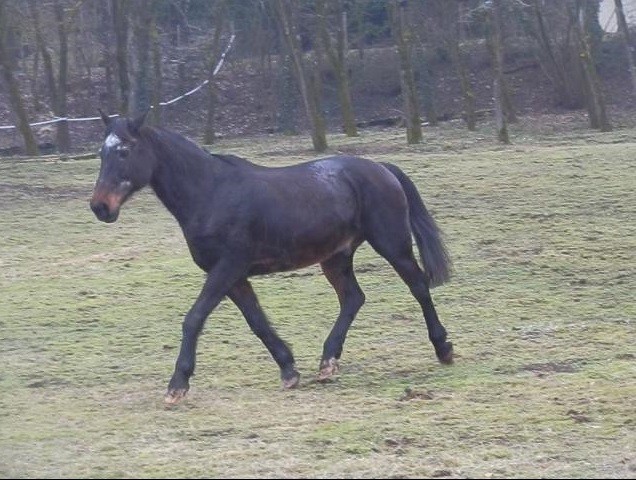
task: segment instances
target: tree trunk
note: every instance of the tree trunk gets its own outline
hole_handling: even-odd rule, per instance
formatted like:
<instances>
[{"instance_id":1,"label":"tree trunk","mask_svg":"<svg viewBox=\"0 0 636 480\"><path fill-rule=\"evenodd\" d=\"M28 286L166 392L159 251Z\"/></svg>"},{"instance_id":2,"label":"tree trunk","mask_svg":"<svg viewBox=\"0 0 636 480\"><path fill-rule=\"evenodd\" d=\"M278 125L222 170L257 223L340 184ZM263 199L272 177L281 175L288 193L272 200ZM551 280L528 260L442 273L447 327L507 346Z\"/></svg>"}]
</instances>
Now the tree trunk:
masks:
<instances>
[{"instance_id":1,"label":"tree trunk","mask_svg":"<svg viewBox=\"0 0 636 480\"><path fill-rule=\"evenodd\" d=\"M113 79L113 72L112 65L114 60L110 46L111 42L111 30L107 28L103 28L99 35L102 51L102 55L104 67L104 71L106 94L106 98L105 100L106 106L101 108L109 111L111 110L114 102ZM107 25L111 24L112 20L109 13L108 4L103 2L98 2L97 5L99 17L102 25Z\"/></svg>"},{"instance_id":2,"label":"tree trunk","mask_svg":"<svg viewBox=\"0 0 636 480\"><path fill-rule=\"evenodd\" d=\"M132 115L135 117L149 110L151 103L150 80L151 68L151 26L152 20L150 0L136 0L133 4L134 10L134 19L133 23L134 33L134 41L137 63L134 77L133 102L133 110Z\"/></svg>"},{"instance_id":3,"label":"tree trunk","mask_svg":"<svg viewBox=\"0 0 636 480\"><path fill-rule=\"evenodd\" d=\"M40 61L40 51L36 46L35 50L33 54L33 67L31 81L31 91L33 99L33 105L36 112L40 112L42 109L38 87L38 81Z\"/></svg>"},{"instance_id":4,"label":"tree trunk","mask_svg":"<svg viewBox=\"0 0 636 480\"><path fill-rule=\"evenodd\" d=\"M120 103L119 110L122 115L126 115L129 113L130 91L130 84L128 62L128 4L127 0L112 0L113 18L116 48L116 60L119 88Z\"/></svg>"},{"instance_id":5,"label":"tree trunk","mask_svg":"<svg viewBox=\"0 0 636 480\"><path fill-rule=\"evenodd\" d=\"M506 144L510 143L508 132L507 118L505 112L504 83L503 50L500 19L501 7L501 0L493 0L489 13L489 31L492 51L494 76L493 85L495 112L495 120L498 140L502 143Z\"/></svg>"},{"instance_id":6,"label":"tree trunk","mask_svg":"<svg viewBox=\"0 0 636 480\"><path fill-rule=\"evenodd\" d=\"M28 121L26 109L16 80L13 75L13 69L7 52L5 34L7 20L3 2L0 2L0 72L7 88L12 109L17 120L17 127L23 139L26 154L32 156L38 155L38 149L36 141Z\"/></svg>"},{"instance_id":7,"label":"tree trunk","mask_svg":"<svg viewBox=\"0 0 636 480\"><path fill-rule=\"evenodd\" d=\"M412 144L421 143L423 137L422 132L417 89L416 88L411 57L411 44L410 33L406 18L406 11L407 0L391 0L389 7L391 19L391 27L397 48L400 62L400 77L404 104L407 133L407 143Z\"/></svg>"},{"instance_id":8,"label":"tree trunk","mask_svg":"<svg viewBox=\"0 0 636 480\"><path fill-rule=\"evenodd\" d=\"M441 7L443 37L450 54L451 61L459 78L464 108L464 117L468 130L472 131L476 130L476 106L475 95L470 80L469 73L464 61L460 45L461 38L460 19L460 10L461 4L456 0L438 0L438 7Z\"/></svg>"},{"instance_id":9,"label":"tree trunk","mask_svg":"<svg viewBox=\"0 0 636 480\"><path fill-rule=\"evenodd\" d=\"M435 77L430 67L425 51L422 49L416 56L416 62L420 79L419 83L420 87L422 108L426 119L430 126L438 126L438 118L435 99Z\"/></svg>"},{"instance_id":10,"label":"tree trunk","mask_svg":"<svg viewBox=\"0 0 636 480\"><path fill-rule=\"evenodd\" d=\"M322 74L324 70L324 59L322 50L318 41L313 51L313 56L308 56L306 66L307 64L308 80L308 86L310 94L313 98L316 112L319 112L319 119L316 120L321 122L320 128L324 131L326 131L326 123L324 118L322 104L322 93L323 89Z\"/></svg>"},{"instance_id":11,"label":"tree trunk","mask_svg":"<svg viewBox=\"0 0 636 480\"><path fill-rule=\"evenodd\" d=\"M516 112L510 91L510 89L504 75L503 82L503 91L502 89L504 111L508 122L511 123L516 123L518 120Z\"/></svg>"},{"instance_id":12,"label":"tree trunk","mask_svg":"<svg viewBox=\"0 0 636 480\"><path fill-rule=\"evenodd\" d=\"M312 90L310 76L304 63L302 50L300 44L297 32L297 25L293 14L296 6L296 0L277 0L275 4L279 22L284 38L292 59L297 81L300 89L306 113L310 122L312 139L314 150L318 152L324 151L328 148L326 137L326 128L323 116L316 102L316 97L318 92Z\"/></svg>"},{"instance_id":13,"label":"tree trunk","mask_svg":"<svg viewBox=\"0 0 636 480\"><path fill-rule=\"evenodd\" d=\"M623 7L622 0L614 0L617 19L618 28L621 33L626 51L627 63L631 78L633 93L636 97L636 67L634 61L634 48L631 41L629 29L627 24Z\"/></svg>"},{"instance_id":14,"label":"tree trunk","mask_svg":"<svg viewBox=\"0 0 636 480\"><path fill-rule=\"evenodd\" d=\"M211 145L215 143L217 138L216 133L215 117L217 112L218 98L216 86L213 82L209 82L207 86L207 108L203 139L203 144L207 145Z\"/></svg>"},{"instance_id":15,"label":"tree trunk","mask_svg":"<svg viewBox=\"0 0 636 480\"><path fill-rule=\"evenodd\" d=\"M73 41L75 56L75 65L78 71L81 68L86 72L81 77L81 87L84 92L92 92L96 90L93 86L92 77L93 79L93 54L95 47L92 42L93 36L87 32L92 22L87 8L79 8L79 18L77 22L74 22L74 29L69 23L69 33L74 33L74 41ZM81 107L81 111L83 116L93 115L95 107L94 99L83 96Z\"/></svg>"},{"instance_id":16,"label":"tree trunk","mask_svg":"<svg viewBox=\"0 0 636 480\"><path fill-rule=\"evenodd\" d=\"M498 74L495 66L498 62L501 65L502 73L505 62L504 43L505 44L501 28L501 3L496 4L494 13L495 17L488 21L488 26L491 30L487 35L486 41L493 65L495 74ZM503 73L499 79L500 94L502 99L502 110L508 123L513 123L517 122L517 118L509 87L504 74ZM497 18L499 45L495 47L494 42L495 37L492 24Z\"/></svg>"},{"instance_id":17,"label":"tree trunk","mask_svg":"<svg viewBox=\"0 0 636 480\"><path fill-rule=\"evenodd\" d=\"M444 45L448 51L451 63L457 75L461 91L463 107L463 118L466 123L467 128L472 131L477 128L477 119L475 103L475 95L470 80L469 72L464 60L460 45L461 38L462 34L460 16L460 8L464 5L457 0L436 0L431 6L438 12L440 24L439 29L441 38Z\"/></svg>"},{"instance_id":18,"label":"tree trunk","mask_svg":"<svg viewBox=\"0 0 636 480\"><path fill-rule=\"evenodd\" d=\"M26 155L35 156L39 155L38 147L27 117L26 109L19 90L18 84L13 75L4 51L4 45L0 45L0 67L9 95L11 106L17 120L17 127L23 139Z\"/></svg>"},{"instance_id":19,"label":"tree trunk","mask_svg":"<svg viewBox=\"0 0 636 480\"><path fill-rule=\"evenodd\" d=\"M29 5L36 37L36 43L42 57L44 71L49 93L49 97L52 109L55 110L57 103L57 94L56 81L52 58L47 48L43 37L39 19L39 11L35 0L30 0Z\"/></svg>"},{"instance_id":20,"label":"tree trunk","mask_svg":"<svg viewBox=\"0 0 636 480\"><path fill-rule=\"evenodd\" d=\"M214 77L214 72L221 53L221 36L227 11L225 2L217 3L213 13L214 19L214 35L208 48L207 63L208 76L207 95L207 108L206 121L204 129L203 143L209 145L213 144L216 140L215 118L218 102L217 88Z\"/></svg>"},{"instance_id":21,"label":"tree trunk","mask_svg":"<svg viewBox=\"0 0 636 480\"><path fill-rule=\"evenodd\" d=\"M358 135L349 84L346 60L347 55L346 44L346 13L343 5L340 0L337 2L338 10L336 13L341 17L341 24L337 31L337 49L333 44L328 31L325 4L325 0L316 0L316 11L318 18L318 28L322 46L336 75L338 94L342 113L344 133L348 136L354 137Z\"/></svg>"},{"instance_id":22,"label":"tree trunk","mask_svg":"<svg viewBox=\"0 0 636 480\"><path fill-rule=\"evenodd\" d=\"M190 0L170 0L171 13L171 17L177 21L170 22L175 26L175 32L176 42L172 42L178 46L190 43L190 29L188 21L188 11Z\"/></svg>"},{"instance_id":23,"label":"tree trunk","mask_svg":"<svg viewBox=\"0 0 636 480\"><path fill-rule=\"evenodd\" d=\"M548 16L544 13L545 5L541 0L533 0L532 7L534 27L531 31L537 45L537 58L543 71L553 85L558 103L570 109L580 108L584 102L584 95L582 85L582 72L580 72L577 47L573 56L571 44L570 31L573 27L571 20L565 36L565 40L562 45L554 44L550 38L547 20ZM565 1L551 6L554 7L570 9Z\"/></svg>"},{"instance_id":24,"label":"tree trunk","mask_svg":"<svg viewBox=\"0 0 636 480\"><path fill-rule=\"evenodd\" d=\"M162 63L161 52L161 45L155 17L153 14L151 25L152 60L153 74L152 105L152 114L151 121L153 125L161 125L161 105L160 105L163 86L163 81L161 63Z\"/></svg>"},{"instance_id":25,"label":"tree trunk","mask_svg":"<svg viewBox=\"0 0 636 480\"><path fill-rule=\"evenodd\" d=\"M291 135L298 135L298 128L297 115L299 104L298 94L294 82L293 61L290 55L280 55L280 66L278 70L278 75L274 83L278 100L277 128L284 134Z\"/></svg>"},{"instance_id":26,"label":"tree trunk","mask_svg":"<svg viewBox=\"0 0 636 480\"><path fill-rule=\"evenodd\" d=\"M462 58L462 53L458 42L455 39L450 46L451 58L455 66L456 71L459 78L464 106L464 119L469 131L476 131L476 98L472 87L467 69Z\"/></svg>"},{"instance_id":27,"label":"tree trunk","mask_svg":"<svg viewBox=\"0 0 636 480\"><path fill-rule=\"evenodd\" d=\"M54 6L54 13L57 24L57 28L59 41L59 59L57 89L57 96L56 115L62 118L66 118L68 114L68 101L67 97L68 79L68 35L66 21L64 17L64 7L60 1L56 0ZM63 153L70 151L71 143L68 122L64 120L57 123L57 146L59 151Z\"/></svg>"},{"instance_id":28,"label":"tree trunk","mask_svg":"<svg viewBox=\"0 0 636 480\"><path fill-rule=\"evenodd\" d=\"M588 108L591 127L605 132L613 130L607 115L600 81L592 53L592 49L590 44L588 12L582 0L575 0L570 11L574 16L575 31L580 54L579 57L583 67L588 97Z\"/></svg>"}]
</instances>

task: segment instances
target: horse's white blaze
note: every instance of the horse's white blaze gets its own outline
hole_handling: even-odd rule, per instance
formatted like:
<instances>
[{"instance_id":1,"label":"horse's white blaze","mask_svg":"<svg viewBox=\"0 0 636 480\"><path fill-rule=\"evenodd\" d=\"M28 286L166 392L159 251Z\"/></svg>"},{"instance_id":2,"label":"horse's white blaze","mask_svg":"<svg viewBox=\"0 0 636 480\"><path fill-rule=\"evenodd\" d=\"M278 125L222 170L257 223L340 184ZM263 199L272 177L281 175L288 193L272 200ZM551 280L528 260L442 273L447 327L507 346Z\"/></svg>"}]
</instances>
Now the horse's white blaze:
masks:
<instances>
[{"instance_id":1,"label":"horse's white blaze","mask_svg":"<svg viewBox=\"0 0 636 480\"><path fill-rule=\"evenodd\" d=\"M117 146L121 144L122 142L120 138L116 135L112 133L110 134L109 134L105 140L104 145L104 147L108 148L112 148Z\"/></svg>"}]
</instances>

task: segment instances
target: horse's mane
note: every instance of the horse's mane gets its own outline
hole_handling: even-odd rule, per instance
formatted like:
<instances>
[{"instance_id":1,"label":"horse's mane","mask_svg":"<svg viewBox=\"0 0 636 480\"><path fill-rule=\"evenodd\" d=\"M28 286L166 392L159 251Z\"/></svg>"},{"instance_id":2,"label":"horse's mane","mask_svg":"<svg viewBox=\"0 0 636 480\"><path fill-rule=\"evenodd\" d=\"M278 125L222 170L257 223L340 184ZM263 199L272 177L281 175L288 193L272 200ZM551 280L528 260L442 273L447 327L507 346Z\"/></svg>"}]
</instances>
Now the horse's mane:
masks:
<instances>
[{"instance_id":1,"label":"horse's mane","mask_svg":"<svg viewBox=\"0 0 636 480\"><path fill-rule=\"evenodd\" d=\"M219 160L228 165L239 168L239 167L254 166L254 164L243 158L229 154L219 154L213 153L197 144L193 141L178 133L162 127L146 127L142 129L142 135L154 146L165 155L177 157L181 161L186 162L197 159L201 161Z\"/></svg>"}]
</instances>

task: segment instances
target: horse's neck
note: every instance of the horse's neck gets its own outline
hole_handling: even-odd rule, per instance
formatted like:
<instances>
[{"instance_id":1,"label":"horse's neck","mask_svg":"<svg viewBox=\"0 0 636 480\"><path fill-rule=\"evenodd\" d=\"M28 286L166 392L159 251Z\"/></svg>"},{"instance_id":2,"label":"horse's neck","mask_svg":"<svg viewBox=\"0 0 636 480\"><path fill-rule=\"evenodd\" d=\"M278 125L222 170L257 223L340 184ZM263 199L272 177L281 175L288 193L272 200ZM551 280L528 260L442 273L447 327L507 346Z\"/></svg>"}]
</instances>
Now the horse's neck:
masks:
<instances>
[{"instance_id":1,"label":"horse's neck","mask_svg":"<svg viewBox=\"0 0 636 480\"><path fill-rule=\"evenodd\" d=\"M178 137L169 138L159 135L155 137L154 146L157 162L151 183L151 186L160 200L173 215L181 225L185 225L191 217L205 201L206 194L210 192L216 179L221 175L224 168L223 162L211 157L198 147L184 138Z\"/></svg>"}]
</instances>

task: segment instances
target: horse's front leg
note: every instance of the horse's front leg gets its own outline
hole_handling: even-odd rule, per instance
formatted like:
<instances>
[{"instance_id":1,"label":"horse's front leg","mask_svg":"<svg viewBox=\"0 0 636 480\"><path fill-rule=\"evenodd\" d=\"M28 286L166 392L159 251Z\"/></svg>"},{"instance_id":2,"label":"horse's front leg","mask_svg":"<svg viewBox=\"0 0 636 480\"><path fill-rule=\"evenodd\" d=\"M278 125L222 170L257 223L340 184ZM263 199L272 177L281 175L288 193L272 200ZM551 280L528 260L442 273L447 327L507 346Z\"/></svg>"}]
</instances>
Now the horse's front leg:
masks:
<instances>
[{"instance_id":1,"label":"horse's front leg","mask_svg":"<svg viewBox=\"0 0 636 480\"><path fill-rule=\"evenodd\" d=\"M165 400L166 404L175 404L184 398L189 388L189 379L193 374L195 366L197 340L200 333L208 316L230 290L238 279L244 275L244 271L237 266L236 262L220 261L208 274L202 290L194 304L186 315L182 325L182 341L179 355L177 359L174 372L169 384Z\"/></svg>"},{"instance_id":2,"label":"horse's front leg","mask_svg":"<svg viewBox=\"0 0 636 480\"><path fill-rule=\"evenodd\" d=\"M300 375L296 370L294 366L294 358L290 349L278 335L269 323L261 307L249 281L245 279L237 281L227 296L238 306L254 334L261 340L277 363L280 369L283 387L287 389L296 387L299 383Z\"/></svg>"}]
</instances>

